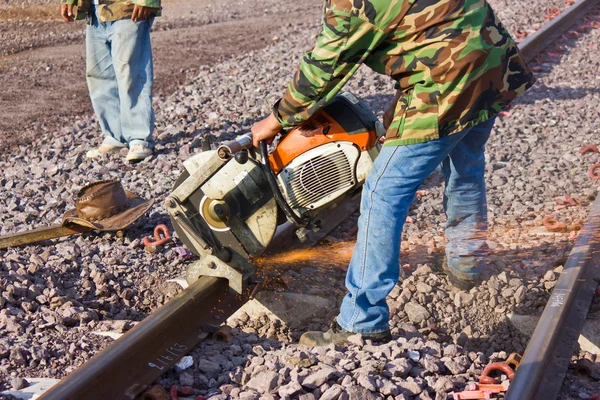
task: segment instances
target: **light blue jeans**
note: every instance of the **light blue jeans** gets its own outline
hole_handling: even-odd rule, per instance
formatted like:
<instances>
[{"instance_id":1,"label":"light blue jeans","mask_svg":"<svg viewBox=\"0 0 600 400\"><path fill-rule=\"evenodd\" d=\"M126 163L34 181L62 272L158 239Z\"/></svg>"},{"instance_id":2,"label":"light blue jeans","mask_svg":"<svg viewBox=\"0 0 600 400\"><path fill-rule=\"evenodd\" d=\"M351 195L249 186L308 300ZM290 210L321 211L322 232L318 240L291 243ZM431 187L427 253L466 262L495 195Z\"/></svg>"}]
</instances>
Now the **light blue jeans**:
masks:
<instances>
[{"instance_id":1,"label":"light blue jeans","mask_svg":"<svg viewBox=\"0 0 600 400\"><path fill-rule=\"evenodd\" d=\"M492 119L473 127L440 139L413 145L383 147L363 187L358 235L357 240L346 278L347 294L343 300L337 321L344 330L359 333L379 333L388 329L389 313L386 298L398 281L400 274L400 248L401 234L409 208L423 180L441 164L445 179L444 207L447 217L445 230L447 241L446 254L449 268L457 276L463 279L476 279L481 272L487 253L487 213L484 174L485 164L485 146L494 123Z\"/></svg>"},{"instance_id":2,"label":"light blue jeans","mask_svg":"<svg viewBox=\"0 0 600 400\"><path fill-rule=\"evenodd\" d=\"M151 148L155 145L152 136L154 125L154 112L152 107L153 67L150 34L153 18L136 22L126 19L100 23L95 8L91 19L88 23L86 34L86 76L92 104L104 136L104 143L119 146L125 146L139 143Z\"/></svg>"}]
</instances>

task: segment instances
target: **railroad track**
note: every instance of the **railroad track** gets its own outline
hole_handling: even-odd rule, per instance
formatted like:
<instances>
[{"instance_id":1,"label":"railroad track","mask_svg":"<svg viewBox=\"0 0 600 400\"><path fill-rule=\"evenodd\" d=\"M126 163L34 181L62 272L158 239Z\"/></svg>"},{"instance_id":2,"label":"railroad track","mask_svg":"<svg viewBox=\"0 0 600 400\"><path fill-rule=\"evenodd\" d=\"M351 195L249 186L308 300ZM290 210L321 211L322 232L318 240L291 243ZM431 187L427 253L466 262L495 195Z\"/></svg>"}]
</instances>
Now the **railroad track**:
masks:
<instances>
[{"instance_id":1,"label":"railroad track","mask_svg":"<svg viewBox=\"0 0 600 400\"><path fill-rule=\"evenodd\" d=\"M41 396L43 400L116 399L135 399L157 378L165 372L206 337L207 327L217 325L251 298L255 285L242 295L235 295L228 288L228 281L219 278L202 277L178 296L162 307ZM600 197L595 202L567 263L563 274L554 290L507 394L507 400L540 399L549 400L556 399L597 284L600 234ZM527 60L531 61L592 9L600 5L600 0L581 0L522 42L520 47ZM347 218L358 206L358 197L356 196L339 205L321 224L328 228L310 236L307 244L315 243ZM288 226L278 233L270 248L282 248L291 246L293 230Z\"/></svg>"}]
</instances>

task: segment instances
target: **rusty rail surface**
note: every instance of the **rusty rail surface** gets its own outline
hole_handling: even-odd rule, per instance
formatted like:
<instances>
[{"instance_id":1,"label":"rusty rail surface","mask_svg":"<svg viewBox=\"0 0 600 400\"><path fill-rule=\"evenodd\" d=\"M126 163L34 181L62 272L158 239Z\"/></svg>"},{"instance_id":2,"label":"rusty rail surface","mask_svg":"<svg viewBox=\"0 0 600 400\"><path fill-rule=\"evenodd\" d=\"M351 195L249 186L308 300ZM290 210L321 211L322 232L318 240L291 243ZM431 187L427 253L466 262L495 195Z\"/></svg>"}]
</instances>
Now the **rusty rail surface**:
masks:
<instances>
[{"instance_id":1,"label":"rusty rail surface","mask_svg":"<svg viewBox=\"0 0 600 400\"><path fill-rule=\"evenodd\" d=\"M183 356L192 350L202 339L202 329L205 325L221 323L216 318L224 314L231 313L241 306L243 299L230 293L227 280L209 277L202 277L178 296L149 316L108 347L41 396L43 400L120 399L133 399L146 389L148 385L171 367Z\"/></svg>"},{"instance_id":2,"label":"rusty rail surface","mask_svg":"<svg viewBox=\"0 0 600 400\"><path fill-rule=\"evenodd\" d=\"M518 369L506 395L506 400L555 400L558 396L596 289L600 275L600 195L595 201L581 232L564 267L564 271L556 285L528 344ZM520 44L520 49L526 59L530 61L562 35L595 7L600 6L600 0L580 0Z\"/></svg>"},{"instance_id":3,"label":"rusty rail surface","mask_svg":"<svg viewBox=\"0 0 600 400\"><path fill-rule=\"evenodd\" d=\"M510 385L506 400L552 400L557 398L586 318L600 278L600 195L595 202L565 265L563 271L552 293L526 349L514 379Z\"/></svg>"},{"instance_id":4,"label":"rusty rail surface","mask_svg":"<svg viewBox=\"0 0 600 400\"><path fill-rule=\"evenodd\" d=\"M595 7L600 5L600 0L579 0L565 11L548 23L544 25L532 35L523 41L519 46L522 54L528 62L532 60L541 52L561 36L580 19L583 17Z\"/></svg>"}]
</instances>

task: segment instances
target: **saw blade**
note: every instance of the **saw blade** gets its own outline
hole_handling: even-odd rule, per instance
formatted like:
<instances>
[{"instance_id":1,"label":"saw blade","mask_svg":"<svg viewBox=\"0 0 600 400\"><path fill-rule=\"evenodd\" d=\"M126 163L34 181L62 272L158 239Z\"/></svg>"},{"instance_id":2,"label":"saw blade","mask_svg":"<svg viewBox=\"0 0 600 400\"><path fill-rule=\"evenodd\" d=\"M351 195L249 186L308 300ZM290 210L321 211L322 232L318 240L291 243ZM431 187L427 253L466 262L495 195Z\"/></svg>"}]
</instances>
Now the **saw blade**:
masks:
<instances>
[{"instance_id":1,"label":"saw blade","mask_svg":"<svg viewBox=\"0 0 600 400\"><path fill-rule=\"evenodd\" d=\"M223 200L216 200L205 196L201 199L199 210L201 215L209 226L212 229L216 231L227 231L231 228L227 225L227 221L229 214L229 208Z\"/></svg>"}]
</instances>

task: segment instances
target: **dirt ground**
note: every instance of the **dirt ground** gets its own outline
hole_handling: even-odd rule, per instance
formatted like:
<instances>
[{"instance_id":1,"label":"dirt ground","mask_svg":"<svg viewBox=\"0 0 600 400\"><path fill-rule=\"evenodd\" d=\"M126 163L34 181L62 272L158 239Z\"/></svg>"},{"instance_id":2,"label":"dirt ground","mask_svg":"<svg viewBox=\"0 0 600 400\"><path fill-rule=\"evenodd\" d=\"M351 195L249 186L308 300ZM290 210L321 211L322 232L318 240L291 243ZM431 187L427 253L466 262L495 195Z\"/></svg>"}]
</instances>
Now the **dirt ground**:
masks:
<instances>
[{"instance_id":1,"label":"dirt ground","mask_svg":"<svg viewBox=\"0 0 600 400\"><path fill-rule=\"evenodd\" d=\"M58 17L58 4L52 1L44 5L4 0L0 6L0 149L26 143L36 135L51 134L54 129L64 125L72 126L78 115L92 113L85 78L85 47L84 40L85 24L82 20L67 24ZM164 0L163 5L163 16L155 20L152 36L155 70L155 96L167 96L179 86L196 76L199 66L214 63L223 58L239 54L241 48L246 52L263 48L274 40L272 32L284 24L313 17L305 11L307 5L318 14L318 3L313 0L301 0L284 13L271 7L261 7L261 1L205 0Z\"/></svg>"}]
</instances>

